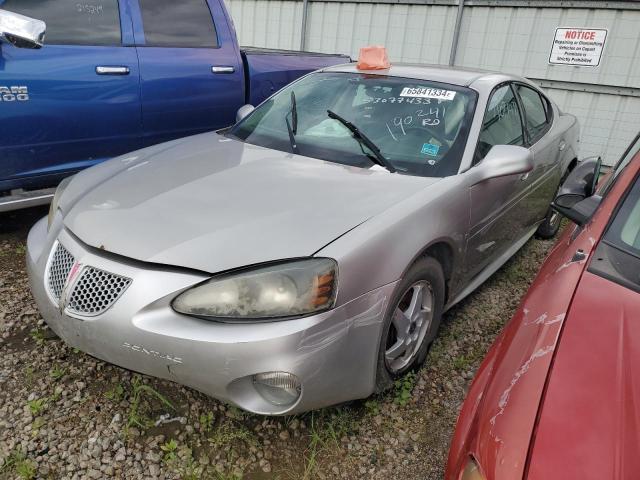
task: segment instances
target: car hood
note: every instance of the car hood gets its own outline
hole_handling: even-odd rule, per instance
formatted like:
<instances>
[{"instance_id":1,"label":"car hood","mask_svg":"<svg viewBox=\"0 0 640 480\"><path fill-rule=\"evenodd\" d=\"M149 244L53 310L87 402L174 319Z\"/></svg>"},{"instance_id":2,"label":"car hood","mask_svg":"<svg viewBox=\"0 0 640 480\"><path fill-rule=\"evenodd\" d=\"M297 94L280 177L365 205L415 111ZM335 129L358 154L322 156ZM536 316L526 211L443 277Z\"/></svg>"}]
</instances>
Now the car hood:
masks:
<instances>
[{"instance_id":1,"label":"car hood","mask_svg":"<svg viewBox=\"0 0 640 480\"><path fill-rule=\"evenodd\" d=\"M637 320L640 309L640 294L587 271L581 280L566 321L550 377L531 454L528 480L559 478L570 480L605 479L618 480L636 478L640 475L640 381L637 376L640 363L640 325Z\"/></svg>"},{"instance_id":2,"label":"car hood","mask_svg":"<svg viewBox=\"0 0 640 480\"><path fill-rule=\"evenodd\" d=\"M80 174L70 184L61 202L65 226L87 245L142 261L185 267L213 273L247 265L288 258L310 256L341 235L382 211L434 183L438 179L392 174L377 167L366 169L346 166L247 144L213 133L209 133L160 145L112 160Z\"/></svg>"}]
</instances>

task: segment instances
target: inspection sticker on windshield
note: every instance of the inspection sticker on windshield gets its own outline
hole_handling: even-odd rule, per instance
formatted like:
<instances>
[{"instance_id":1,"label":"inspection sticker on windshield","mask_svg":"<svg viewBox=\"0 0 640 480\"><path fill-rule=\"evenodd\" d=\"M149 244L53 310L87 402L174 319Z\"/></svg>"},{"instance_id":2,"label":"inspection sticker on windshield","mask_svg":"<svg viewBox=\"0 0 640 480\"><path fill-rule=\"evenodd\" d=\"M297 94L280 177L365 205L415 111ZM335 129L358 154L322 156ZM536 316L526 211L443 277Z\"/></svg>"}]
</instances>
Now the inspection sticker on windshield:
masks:
<instances>
[{"instance_id":1,"label":"inspection sticker on windshield","mask_svg":"<svg viewBox=\"0 0 640 480\"><path fill-rule=\"evenodd\" d=\"M432 156L437 156L439 151L440 146L433 144L429 143L425 143L422 147L421 153L424 154Z\"/></svg>"},{"instance_id":2,"label":"inspection sticker on windshield","mask_svg":"<svg viewBox=\"0 0 640 480\"><path fill-rule=\"evenodd\" d=\"M452 91L432 88L418 87L420 88L405 87L400 94L401 97L405 97L424 98L444 100L450 101L454 99L456 92Z\"/></svg>"}]
</instances>

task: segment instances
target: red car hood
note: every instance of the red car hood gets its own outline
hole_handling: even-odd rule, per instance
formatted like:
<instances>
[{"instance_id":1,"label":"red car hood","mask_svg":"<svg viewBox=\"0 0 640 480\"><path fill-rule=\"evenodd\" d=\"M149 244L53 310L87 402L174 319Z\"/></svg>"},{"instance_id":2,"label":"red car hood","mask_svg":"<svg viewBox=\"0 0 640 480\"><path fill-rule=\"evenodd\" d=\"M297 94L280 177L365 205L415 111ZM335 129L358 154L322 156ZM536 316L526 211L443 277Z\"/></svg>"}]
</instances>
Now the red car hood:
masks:
<instances>
[{"instance_id":1,"label":"red car hood","mask_svg":"<svg viewBox=\"0 0 640 480\"><path fill-rule=\"evenodd\" d=\"M640 294L589 272L585 272L582 277L564 326L549 380L529 461L529 472L527 480L560 479L567 480L640 479Z\"/></svg>"}]
</instances>

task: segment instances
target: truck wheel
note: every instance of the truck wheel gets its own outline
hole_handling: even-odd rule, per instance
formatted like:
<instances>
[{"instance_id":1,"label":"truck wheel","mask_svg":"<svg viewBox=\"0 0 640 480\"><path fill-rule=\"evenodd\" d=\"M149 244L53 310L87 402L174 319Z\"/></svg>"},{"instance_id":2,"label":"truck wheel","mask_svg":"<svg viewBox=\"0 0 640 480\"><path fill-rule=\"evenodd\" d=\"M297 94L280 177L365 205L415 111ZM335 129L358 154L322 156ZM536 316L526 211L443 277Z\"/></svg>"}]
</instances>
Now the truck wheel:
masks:
<instances>
[{"instance_id":1,"label":"truck wheel","mask_svg":"<svg viewBox=\"0 0 640 480\"><path fill-rule=\"evenodd\" d=\"M408 371L421 365L425 360L429 347L436 335L440 324L444 303L445 282L442 268L436 260L430 257L425 257L416 261L396 287L384 320L378 356L376 391L380 392L392 386L394 380Z\"/></svg>"}]
</instances>

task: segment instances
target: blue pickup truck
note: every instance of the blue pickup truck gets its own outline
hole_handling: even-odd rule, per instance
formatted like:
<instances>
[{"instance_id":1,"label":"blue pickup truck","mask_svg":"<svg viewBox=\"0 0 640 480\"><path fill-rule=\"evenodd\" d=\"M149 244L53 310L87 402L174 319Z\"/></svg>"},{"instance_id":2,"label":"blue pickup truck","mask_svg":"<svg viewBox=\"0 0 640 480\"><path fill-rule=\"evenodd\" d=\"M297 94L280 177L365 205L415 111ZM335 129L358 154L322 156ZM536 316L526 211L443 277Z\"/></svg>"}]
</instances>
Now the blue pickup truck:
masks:
<instances>
[{"instance_id":1,"label":"blue pickup truck","mask_svg":"<svg viewBox=\"0 0 640 480\"><path fill-rule=\"evenodd\" d=\"M312 70L350 61L348 56L239 47L232 20L222 0L0 0L0 194L0 212L47 202L55 185L64 177L109 158L147 146L176 138L221 128L234 123L236 112L244 104L256 105L285 85ZM35 31L36 38L27 39Z\"/></svg>"}]
</instances>

